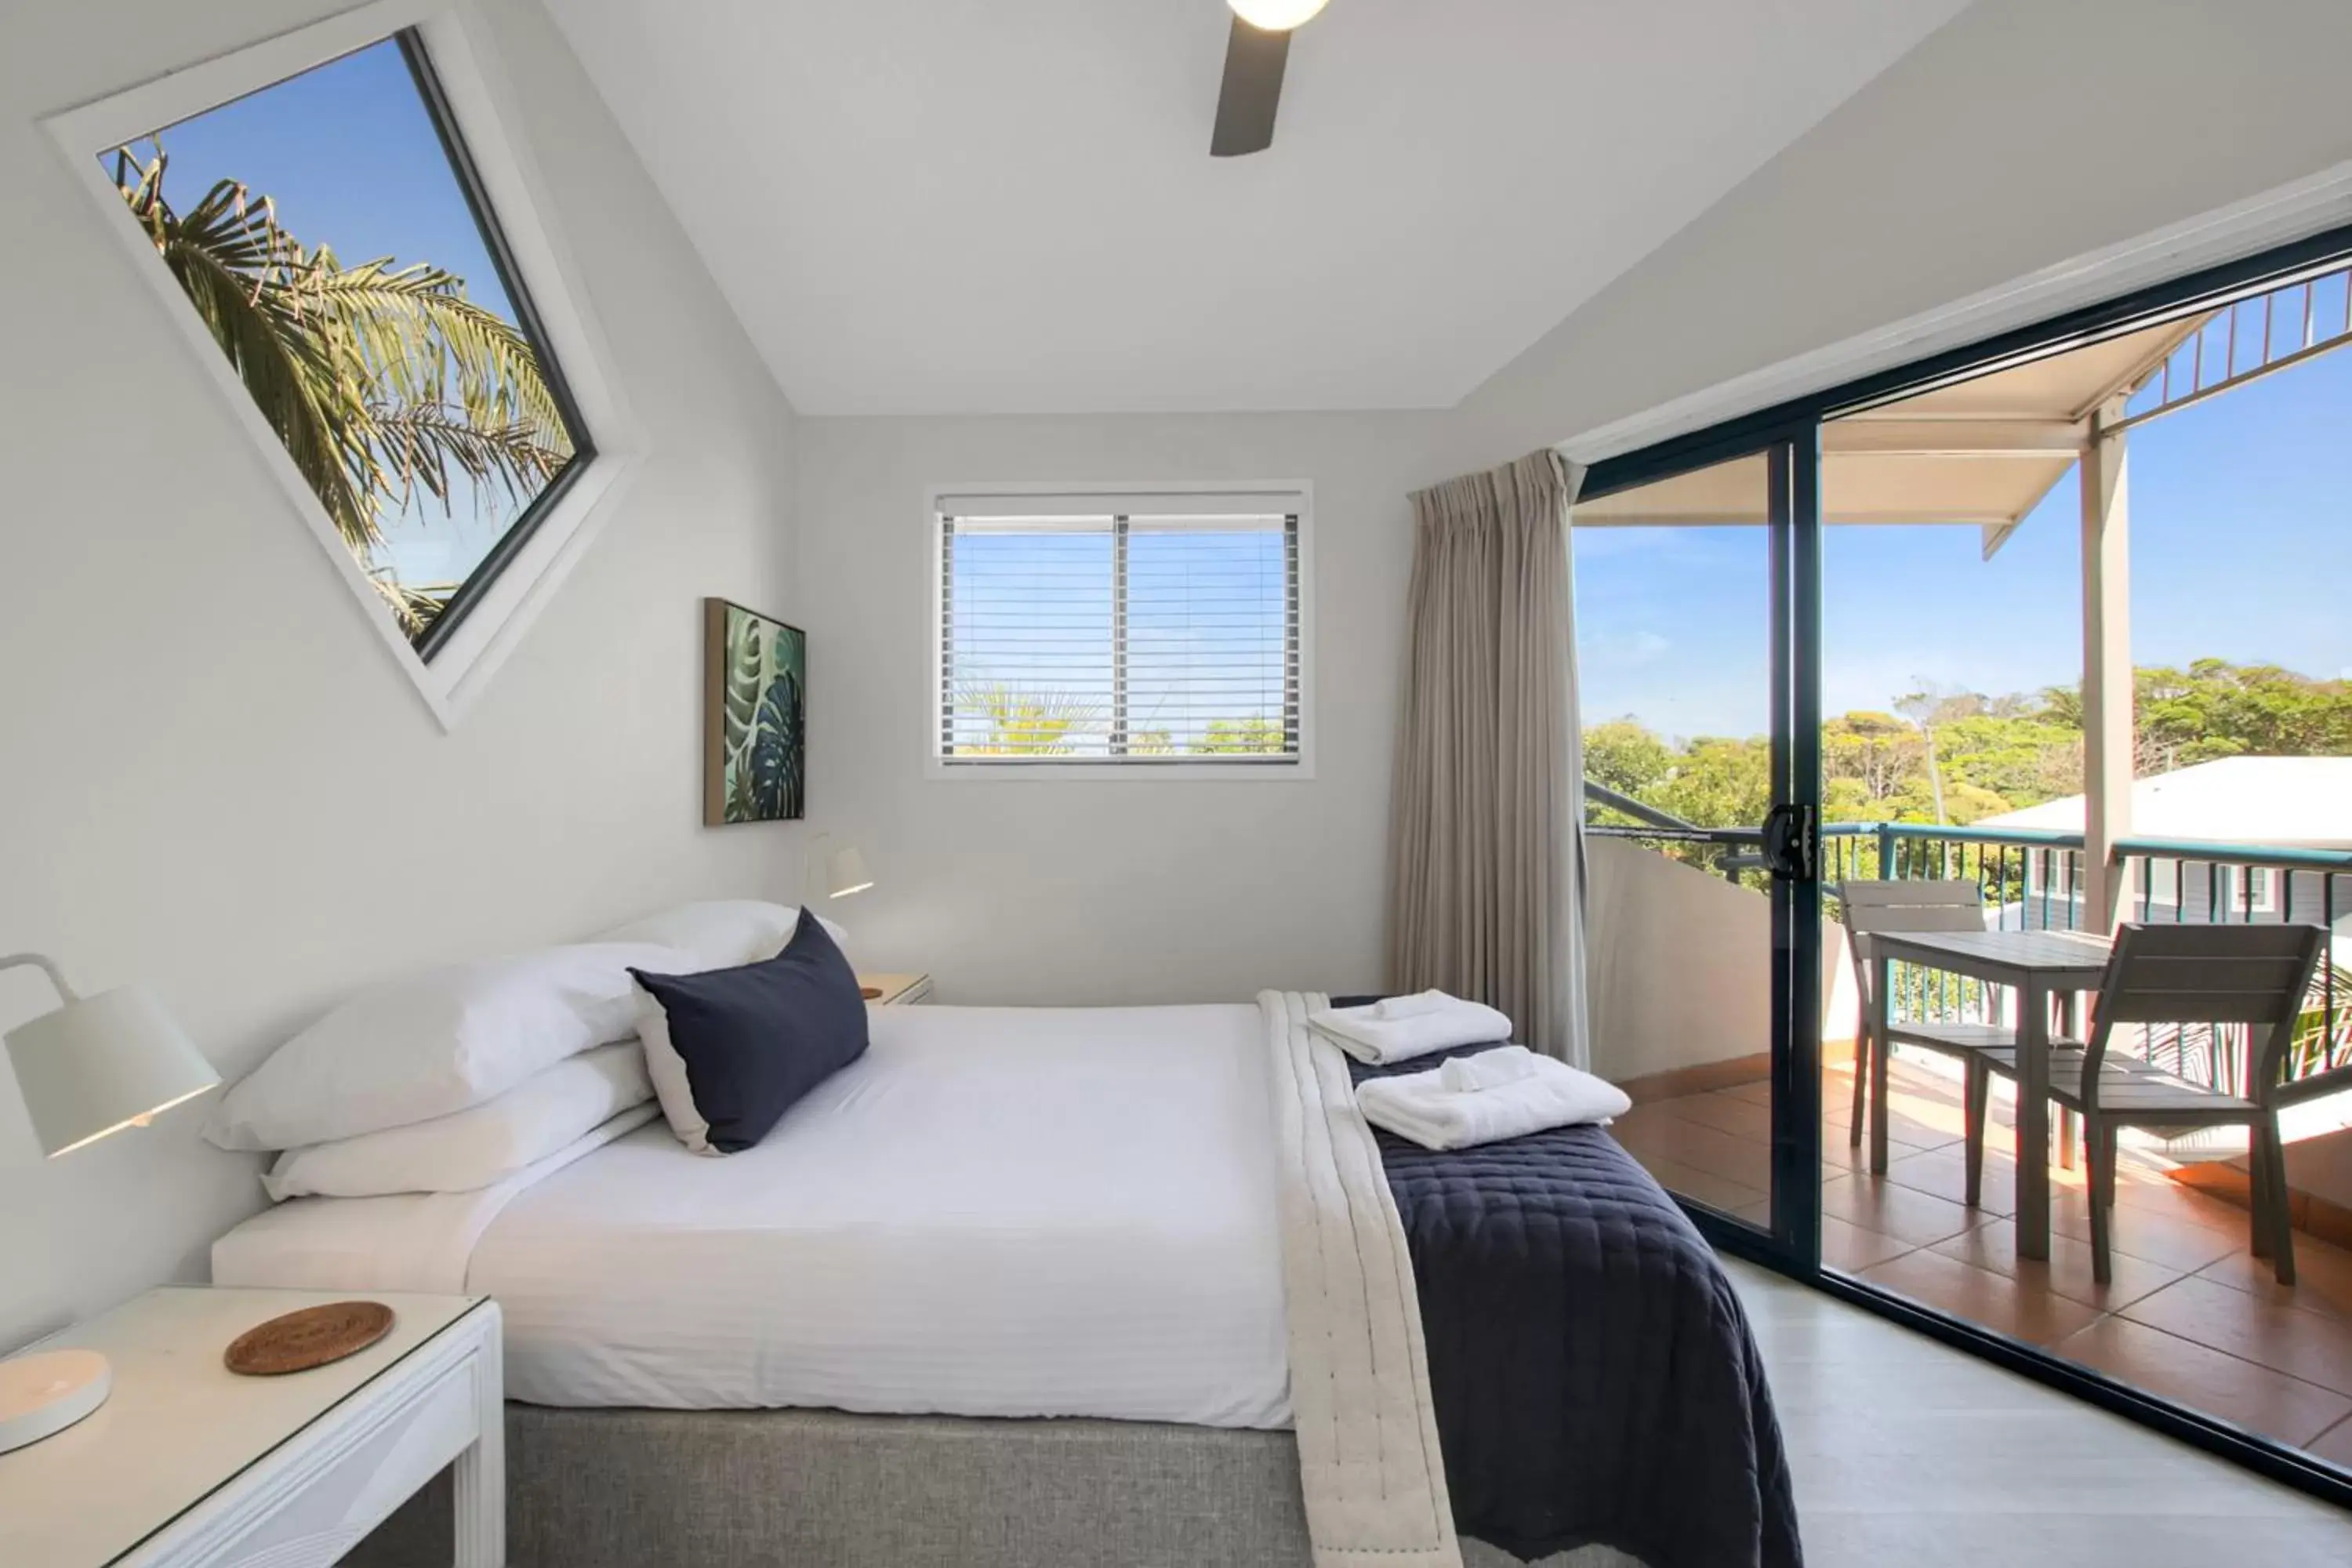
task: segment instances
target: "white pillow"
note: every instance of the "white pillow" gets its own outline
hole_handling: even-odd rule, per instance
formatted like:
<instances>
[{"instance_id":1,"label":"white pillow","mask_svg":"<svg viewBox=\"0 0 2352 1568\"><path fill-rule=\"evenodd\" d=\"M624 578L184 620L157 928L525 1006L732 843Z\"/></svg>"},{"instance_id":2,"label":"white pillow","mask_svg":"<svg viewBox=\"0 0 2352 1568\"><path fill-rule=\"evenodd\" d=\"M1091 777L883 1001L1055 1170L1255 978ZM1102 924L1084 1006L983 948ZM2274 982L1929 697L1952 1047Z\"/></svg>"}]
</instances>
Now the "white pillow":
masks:
<instances>
[{"instance_id":1,"label":"white pillow","mask_svg":"<svg viewBox=\"0 0 2352 1568\"><path fill-rule=\"evenodd\" d=\"M635 998L641 1054L666 1120L688 1151L720 1158L724 1152L709 1144L708 1121L695 1104L686 1065L671 1040L666 1010L651 994L639 987Z\"/></svg>"},{"instance_id":2,"label":"white pillow","mask_svg":"<svg viewBox=\"0 0 2352 1568\"><path fill-rule=\"evenodd\" d=\"M599 1047L558 1063L491 1100L452 1114L342 1140L284 1152L263 1182L274 1201L309 1195L358 1197L403 1193L463 1192L487 1186L569 1145L611 1118L654 1097L643 1053L635 1040Z\"/></svg>"},{"instance_id":3,"label":"white pillow","mask_svg":"<svg viewBox=\"0 0 2352 1568\"><path fill-rule=\"evenodd\" d=\"M598 943L570 946L452 966L376 987L343 1004L281 1046L257 1068L218 1099L205 1133L215 1145L232 1150L284 1150L338 1141L451 1114L490 1100L557 1062L602 1044L628 1038L636 1029L631 967L685 973L705 966L689 954L654 944Z\"/></svg>"},{"instance_id":4,"label":"white pillow","mask_svg":"<svg viewBox=\"0 0 2352 1568\"><path fill-rule=\"evenodd\" d=\"M701 960L704 968L731 967L767 960L780 953L796 930L800 909L755 900L693 901L615 928L593 939L602 942L648 942L686 952ZM838 924L820 915L820 921L837 944L845 947L847 932Z\"/></svg>"}]
</instances>

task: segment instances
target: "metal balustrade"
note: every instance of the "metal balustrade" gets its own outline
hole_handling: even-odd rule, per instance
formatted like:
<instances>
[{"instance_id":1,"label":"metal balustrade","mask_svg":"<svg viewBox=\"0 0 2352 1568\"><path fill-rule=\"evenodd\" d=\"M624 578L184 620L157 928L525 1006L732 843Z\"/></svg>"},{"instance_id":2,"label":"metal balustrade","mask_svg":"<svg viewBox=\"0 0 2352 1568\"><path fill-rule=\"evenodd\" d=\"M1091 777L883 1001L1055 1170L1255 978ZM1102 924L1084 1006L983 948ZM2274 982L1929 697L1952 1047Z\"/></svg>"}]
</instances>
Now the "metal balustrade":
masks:
<instances>
[{"instance_id":1,"label":"metal balustrade","mask_svg":"<svg viewBox=\"0 0 2352 1568\"><path fill-rule=\"evenodd\" d=\"M1985 826L1888 822L1829 824L1820 831L1826 914L1837 920L1836 885L1844 880L1906 878L1972 880L1982 889L1989 926L2003 929L2077 931L2089 924L2083 903L2084 844L2081 834ZM2132 837L2117 841L2113 858L2124 920L2190 923L2313 921L2337 932L2338 953L2352 946L2352 852ZM1761 889L1757 829L1702 827L1613 792L1591 787L1591 802L1641 819L1639 825L1591 824L1588 833L1638 841L1700 868ZM2321 967L2287 1075L2292 1102L2352 1089L2352 974L2339 956ZM2242 1030L2193 1027L2149 1030L2140 1047L2149 1058L2195 1081L2243 1093L2250 1046ZM1907 1016L2010 1023L2004 993L1957 976L1895 966L1889 1000Z\"/></svg>"}]
</instances>

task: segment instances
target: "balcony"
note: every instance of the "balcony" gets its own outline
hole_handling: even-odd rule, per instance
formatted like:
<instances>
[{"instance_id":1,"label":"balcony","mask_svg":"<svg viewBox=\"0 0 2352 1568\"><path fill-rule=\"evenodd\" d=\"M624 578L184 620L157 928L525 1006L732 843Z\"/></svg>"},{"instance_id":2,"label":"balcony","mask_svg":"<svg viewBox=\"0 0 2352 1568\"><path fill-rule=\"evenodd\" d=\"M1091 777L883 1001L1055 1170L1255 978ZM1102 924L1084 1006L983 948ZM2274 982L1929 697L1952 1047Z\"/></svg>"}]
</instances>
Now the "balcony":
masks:
<instances>
[{"instance_id":1,"label":"balcony","mask_svg":"<svg viewBox=\"0 0 2352 1568\"><path fill-rule=\"evenodd\" d=\"M2125 1135L2114 1215L2113 1280L2093 1281L2084 1164L2068 1151L2052 1151L2053 1240L2047 1261L2020 1259L2014 1244L2015 1107L2007 1083L1997 1080L1981 1203L1964 1204L1959 1075L1944 1058L1898 1048L1891 1065L1888 1169L1875 1176L1853 1141L1855 986L1833 889L1841 878L1931 877L1977 880L1990 926L2059 930L2084 923L2083 836L2051 830L1872 823L1825 831L1822 1229L1824 1265L2352 1469L2352 1195L2340 1184L2352 1152L2352 985L2335 963L2324 966L2290 1074L2302 1096L2286 1115L2298 1283L2282 1288L2251 1254L2242 1137ZM1737 1218L1769 1226L1770 1178L1769 904L1753 865L1756 834L1676 825L1597 791L1595 799L1644 823L1591 829L1591 1005L1598 1069L1627 1084L1637 1103L1615 1128L1620 1140L1671 1190ZM2128 920L2317 921L2352 942L2352 852L2124 838L2106 867ZM2245 1051L2211 1030L2150 1030L2131 1047L2197 1082L2242 1083ZM1898 969L1889 995L1909 1015L2011 1021L2008 997L1993 988Z\"/></svg>"}]
</instances>

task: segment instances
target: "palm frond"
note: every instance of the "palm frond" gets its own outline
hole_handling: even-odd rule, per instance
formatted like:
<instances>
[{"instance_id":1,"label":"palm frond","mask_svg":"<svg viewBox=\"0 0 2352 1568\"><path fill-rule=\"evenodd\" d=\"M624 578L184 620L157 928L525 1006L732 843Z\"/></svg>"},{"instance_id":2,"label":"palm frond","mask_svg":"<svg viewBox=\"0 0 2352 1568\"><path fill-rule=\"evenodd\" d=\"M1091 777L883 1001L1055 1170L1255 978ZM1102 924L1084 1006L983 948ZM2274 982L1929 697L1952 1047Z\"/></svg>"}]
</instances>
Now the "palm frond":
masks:
<instances>
[{"instance_id":1,"label":"palm frond","mask_svg":"<svg viewBox=\"0 0 2352 1568\"><path fill-rule=\"evenodd\" d=\"M475 422L487 426L529 425L542 446L571 451L570 433L531 343L511 323L464 297L462 281L439 268L419 264L394 272L382 258L350 268L312 266L301 269L293 284L303 301L349 331L369 373L398 399L421 403L457 403Z\"/></svg>"},{"instance_id":2,"label":"palm frond","mask_svg":"<svg viewBox=\"0 0 2352 1568\"><path fill-rule=\"evenodd\" d=\"M530 342L514 325L467 298L462 278L424 262L395 268L389 257L346 268L328 247L308 249L280 225L273 203L231 179L216 182L185 214L175 211L164 194L169 159L157 137L143 159L132 144L115 150L112 174L127 206L175 278L262 414L404 627L416 635L446 608L446 592L403 587L376 559L384 521L410 505L419 490L451 508L457 475L520 500L552 479L575 454L570 428Z\"/></svg>"},{"instance_id":3,"label":"palm frond","mask_svg":"<svg viewBox=\"0 0 2352 1568\"><path fill-rule=\"evenodd\" d=\"M387 472L401 485L404 502L418 487L446 506L451 500L450 471L453 466L478 487L498 484L515 500L526 500L551 480L571 458L569 446L557 449L541 444L537 431L526 423L485 427L460 413L433 406L396 406L377 411L370 431L373 447Z\"/></svg>"}]
</instances>

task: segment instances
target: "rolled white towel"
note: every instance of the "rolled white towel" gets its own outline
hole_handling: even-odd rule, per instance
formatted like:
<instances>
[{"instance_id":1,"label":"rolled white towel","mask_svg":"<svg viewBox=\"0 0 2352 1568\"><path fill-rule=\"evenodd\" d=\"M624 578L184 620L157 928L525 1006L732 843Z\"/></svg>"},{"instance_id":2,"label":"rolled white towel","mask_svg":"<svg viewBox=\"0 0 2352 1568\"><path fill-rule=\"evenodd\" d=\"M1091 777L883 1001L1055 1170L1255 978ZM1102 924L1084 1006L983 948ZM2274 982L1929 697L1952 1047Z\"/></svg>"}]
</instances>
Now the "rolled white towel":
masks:
<instances>
[{"instance_id":1,"label":"rolled white towel","mask_svg":"<svg viewBox=\"0 0 2352 1568\"><path fill-rule=\"evenodd\" d=\"M1438 1150L1454 1150L1501 1141L1561 1126L1604 1122L1630 1110L1630 1099L1613 1084L1549 1058L1534 1057L1534 1069L1522 1079L1482 1089L1457 1091L1444 1087L1444 1069L1367 1080L1357 1088L1357 1103L1368 1121L1423 1146Z\"/></svg>"},{"instance_id":2,"label":"rolled white towel","mask_svg":"<svg viewBox=\"0 0 2352 1568\"><path fill-rule=\"evenodd\" d=\"M1472 1002L1450 998L1446 1005L1437 1010L1389 1021L1375 1016L1376 1004L1353 1008L1328 1009L1310 1014L1307 1021L1358 1059L1372 1065L1382 1065L1461 1046L1507 1042L1512 1032L1511 1021L1497 1010Z\"/></svg>"},{"instance_id":3,"label":"rolled white towel","mask_svg":"<svg viewBox=\"0 0 2352 1568\"><path fill-rule=\"evenodd\" d=\"M1445 1089L1455 1092L1472 1092L1492 1089L1520 1080L1538 1071L1540 1059L1525 1047L1513 1045L1496 1049L1448 1058L1437 1068Z\"/></svg>"},{"instance_id":4,"label":"rolled white towel","mask_svg":"<svg viewBox=\"0 0 2352 1568\"><path fill-rule=\"evenodd\" d=\"M1372 1005L1372 1016L1382 1021L1393 1021L1439 1012L1450 1005L1457 1005L1459 1000L1440 990L1432 989L1418 993L1383 998Z\"/></svg>"}]
</instances>

